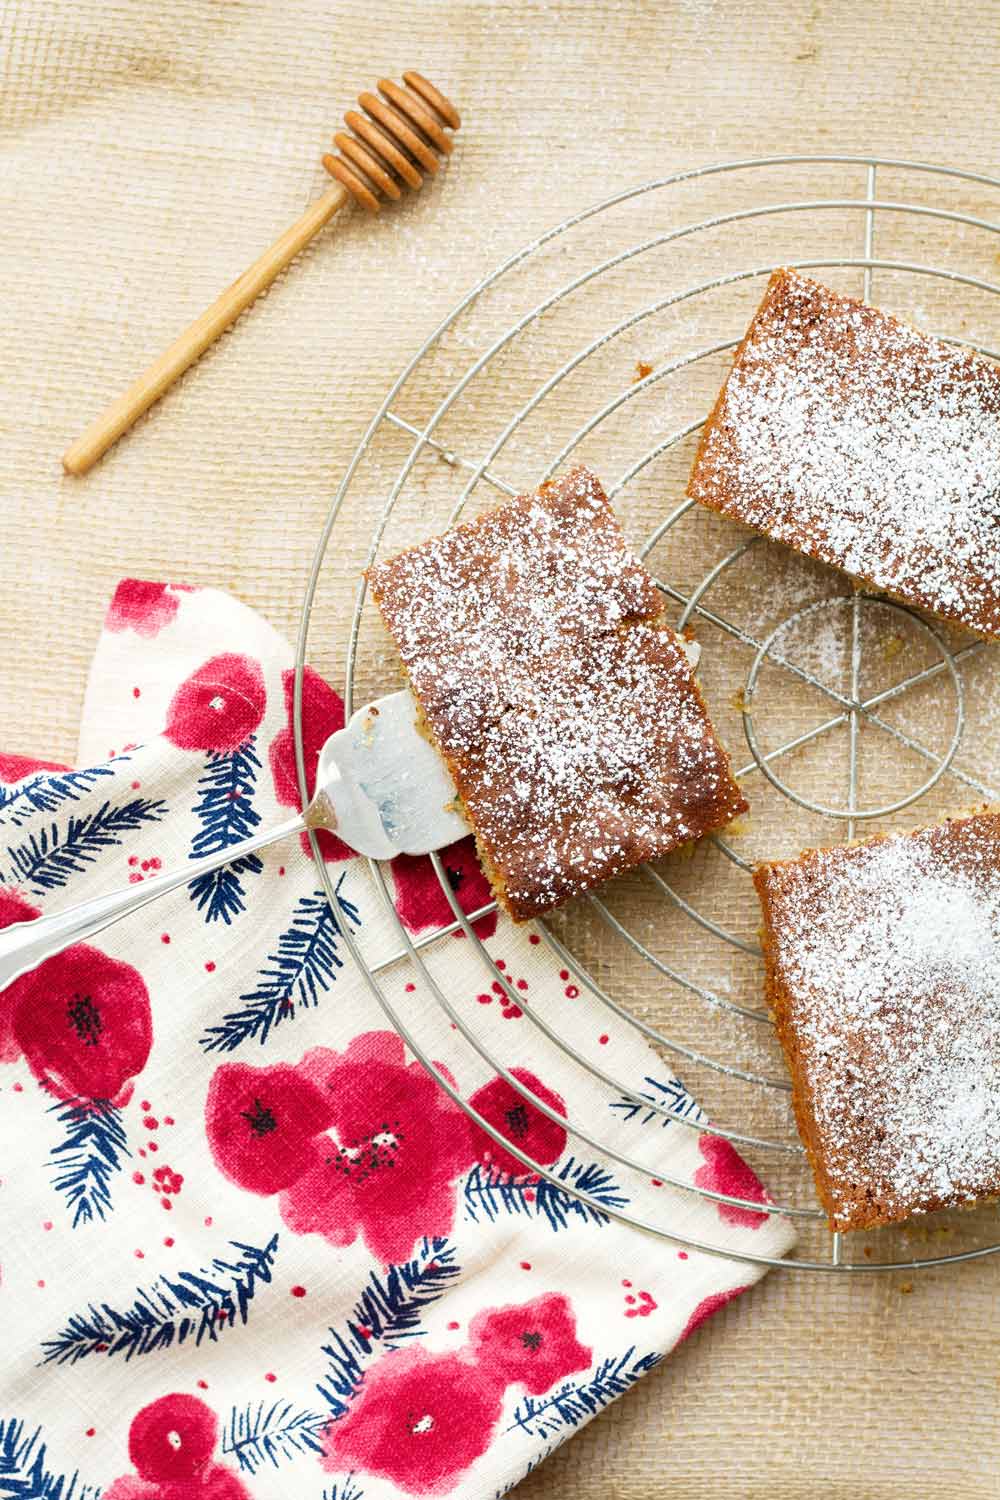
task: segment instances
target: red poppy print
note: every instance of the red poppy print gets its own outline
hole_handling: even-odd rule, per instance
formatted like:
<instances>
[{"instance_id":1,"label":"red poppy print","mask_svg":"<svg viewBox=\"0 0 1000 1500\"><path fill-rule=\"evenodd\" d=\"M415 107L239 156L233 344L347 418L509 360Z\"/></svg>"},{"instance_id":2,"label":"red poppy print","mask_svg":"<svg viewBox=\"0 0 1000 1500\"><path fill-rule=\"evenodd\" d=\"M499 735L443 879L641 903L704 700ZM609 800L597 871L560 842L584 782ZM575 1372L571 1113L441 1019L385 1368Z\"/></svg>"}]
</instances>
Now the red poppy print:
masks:
<instances>
[{"instance_id":1,"label":"red poppy print","mask_svg":"<svg viewBox=\"0 0 1000 1500\"><path fill-rule=\"evenodd\" d=\"M411 1494L436 1496L452 1489L463 1472L489 1448L502 1408L503 1386L458 1354L434 1355L418 1347L386 1355L367 1373L360 1393L346 1414L327 1429L323 1463L329 1471L363 1470Z\"/></svg>"},{"instance_id":2,"label":"red poppy print","mask_svg":"<svg viewBox=\"0 0 1000 1500\"><path fill-rule=\"evenodd\" d=\"M248 1491L232 1470L217 1464L211 1464L199 1475L188 1481L167 1481L160 1483L128 1475L117 1480L109 1490L102 1491L102 1500L250 1500Z\"/></svg>"},{"instance_id":3,"label":"red poppy print","mask_svg":"<svg viewBox=\"0 0 1000 1500\"><path fill-rule=\"evenodd\" d=\"M78 944L51 958L10 986L3 997L13 1006L12 1028L15 1041L37 1079L57 1098L99 1100L121 1106L132 1094L133 1080L144 1068L153 1041L149 994L138 970L87 945Z\"/></svg>"},{"instance_id":4,"label":"red poppy print","mask_svg":"<svg viewBox=\"0 0 1000 1500\"><path fill-rule=\"evenodd\" d=\"M550 1166L565 1150L566 1131L502 1077L497 1077L471 1096L469 1104L504 1136L541 1166ZM493 1140L484 1130L477 1127L475 1137L479 1147L479 1157L501 1172L520 1176L530 1171L520 1160ZM565 1101L525 1068L512 1068L511 1075L556 1112L566 1117Z\"/></svg>"},{"instance_id":5,"label":"red poppy print","mask_svg":"<svg viewBox=\"0 0 1000 1500\"><path fill-rule=\"evenodd\" d=\"M16 893L5 887L0 886L0 929L4 928L18 922L34 919L41 914L40 909L31 905Z\"/></svg>"},{"instance_id":6,"label":"red poppy print","mask_svg":"<svg viewBox=\"0 0 1000 1500\"><path fill-rule=\"evenodd\" d=\"M119 1477L109 1488L101 1492L101 1500L162 1500L163 1492L160 1485L153 1481L147 1481L132 1475Z\"/></svg>"},{"instance_id":7,"label":"red poppy print","mask_svg":"<svg viewBox=\"0 0 1000 1500\"><path fill-rule=\"evenodd\" d=\"M115 634L130 629L140 636L150 639L174 619L178 608L176 593L189 591L184 586L134 579L124 579L119 582L108 608L105 619L105 628Z\"/></svg>"},{"instance_id":8,"label":"red poppy print","mask_svg":"<svg viewBox=\"0 0 1000 1500\"><path fill-rule=\"evenodd\" d=\"M129 1457L139 1477L125 1475L104 1492L105 1500L251 1500L249 1493L233 1471L211 1461L220 1435L217 1416L201 1399L182 1393L174 1393L161 1397L140 1410L131 1423L128 1446Z\"/></svg>"},{"instance_id":9,"label":"red poppy print","mask_svg":"<svg viewBox=\"0 0 1000 1500\"><path fill-rule=\"evenodd\" d=\"M39 772L67 772L70 768L65 764L33 759L25 756L9 754L0 754L0 781L7 785L13 784L32 774Z\"/></svg>"},{"instance_id":10,"label":"red poppy print","mask_svg":"<svg viewBox=\"0 0 1000 1500\"><path fill-rule=\"evenodd\" d=\"M542 1394L557 1382L590 1365L593 1353L578 1342L570 1302L560 1294L545 1294L524 1305L483 1310L472 1322L469 1343L458 1352L437 1355L417 1347L383 1356L366 1374L359 1394L345 1415L326 1428L323 1463L331 1471L361 1470L384 1479L404 1492L420 1495L439 1495L451 1490L465 1471L490 1448L502 1410L502 1396L508 1385L522 1385L533 1394Z\"/></svg>"},{"instance_id":11,"label":"red poppy print","mask_svg":"<svg viewBox=\"0 0 1000 1500\"><path fill-rule=\"evenodd\" d=\"M406 1258L418 1238L449 1233L455 1214L455 1179L472 1165L475 1155L468 1119L417 1061L407 1065L403 1043L395 1033L379 1031L357 1036L343 1054L321 1047L306 1054L297 1066L220 1065L212 1079L206 1106L206 1129L213 1156L223 1173L240 1186L265 1196L280 1191L279 1209L286 1224L296 1233L318 1233L337 1246L351 1244L361 1235L371 1251L386 1263Z\"/></svg>"},{"instance_id":12,"label":"red poppy print","mask_svg":"<svg viewBox=\"0 0 1000 1500\"><path fill-rule=\"evenodd\" d=\"M708 1295L699 1302L691 1314L677 1342L683 1342L703 1323L722 1307L749 1289L746 1285Z\"/></svg>"},{"instance_id":13,"label":"red poppy print","mask_svg":"<svg viewBox=\"0 0 1000 1500\"><path fill-rule=\"evenodd\" d=\"M372 1253L387 1263L406 1258L418 1237L449 1234L455 1215L455 1179L470 1167L475 1156L470 1124L464 1113L417 1062L406 1063L403 1042L394 1032L371 1032L355 1038L342 1055L318 1048L304 1057L299 1069L329 1090L336 1141L327 1136L320 1141L315 1166L282 1193L280 1208L286 1224L297 1233L320 1233L334 1245L347 1245L361 1235Z\"/></svg>"},{"instance_id":14,"label":"red poppy print","mask_svg":"<svg viewBox=\"0 0 1000 1500\"><path fill-rule=\"evenodd\" d=\"M19 985L23 981L18 981L0 991L0 1062L16 1062L23 1053L14 1032L14 1018ZM33 919L41 914L39 909L31 905L12 892L0 888L0 930L15 923Z\"/></svg>"},{"instance_id":15,"label":"red poppy print","mask_svg":"<svg viewBox=\"0 0 1000 1500\"><path fill-rule=\"evenodd\" d=\"M220 1170L236 1184L254 1193L270 1195L288 1186L314 1166L318 1152L313 1142L333 1121L333 1100L292 1065L284 1064L262 1067L234 1063L221 1065L211 1079L206 1105L206 1127L210 1148Z\"/></svg>"},{"instance_id":16,"label":"red poppy print","mask_svg":"<svg viewBox=\"0 0 1000 1500\"><path fill-rule=\"evenodd\" d=\"M309 797L314 794L320 752L328 737L343 728L345 723L344 705L338 694L310 666L304 666L302 685L302 719L304 764ZM287 723L270 745L269 757L276 798L280 805L301 810L294 744L294 671L288 670L281 674ZM355 852L328 830L319 830L317 838L325 862L334 862L355 857ZM304 833L300 838L305 852L311 852L308 838Z\"/></svg>"},{"instance_id":17,"label":"red poppy print","mask_svg":"<svg viewBox=\"0 0 1000 1500\"><path fill-rule=\"evenodd\" d=\"M259 662L250 657L233 653L224 653L209 659L179 686L169 706L165 735L177 748L229 754L245 743L260 725L265 710L266 696L263 674Z\"/></svg>"},{"instance_id":18,"label":"red poppy print","mask_svg":"<svg viewBox=\"0 0 1000 1500\"><path fill-rule=\"evenodd\" d=\"M767 1203L773 1202L760 1180L727 1139L718 1136L700 1135L697 1145L706 1163L694 1172L694 1186L754 1202ZM717 1203L719 1218L726 1223L756 1230L767 1221L768 1215L730 1204Z\"/></svg>"},{"instance_id":19,"label":"red poppy print","mask_svg":"<svg viewBox=\"0 0 1000 1500\"><path fill-rule=\"evenodd\" d=\"M470 1326L470 1345L478 1362L500 1385L521 1384L532 1394L540 1394L575 1372L588 1368L592 1361L592 1350L582 1345L576 1337L576 1326L569 1300L562 1294L541 1295L528 1303L486 1310L476 1315Z\"/></svg>"},{"instance_id":20,"label":"red poppy print","mask_svg":"<svg viewBox=\"0 0 1000 1500\"><path fill-rule=\"evenodd\" d=\"M395 891L394 905L401 922L411 933L447 926L454 922L454 914L431 861L427 856L399 855L390 862ZM478 861L474 838L468 837L448 846L440 855L448 881L462 911L469 914L492 901L492 891ZM477 936L484 940L492 936L497 926L497 915L493 911L478 919L472 926Z\"/></svg>"}]
</instances>

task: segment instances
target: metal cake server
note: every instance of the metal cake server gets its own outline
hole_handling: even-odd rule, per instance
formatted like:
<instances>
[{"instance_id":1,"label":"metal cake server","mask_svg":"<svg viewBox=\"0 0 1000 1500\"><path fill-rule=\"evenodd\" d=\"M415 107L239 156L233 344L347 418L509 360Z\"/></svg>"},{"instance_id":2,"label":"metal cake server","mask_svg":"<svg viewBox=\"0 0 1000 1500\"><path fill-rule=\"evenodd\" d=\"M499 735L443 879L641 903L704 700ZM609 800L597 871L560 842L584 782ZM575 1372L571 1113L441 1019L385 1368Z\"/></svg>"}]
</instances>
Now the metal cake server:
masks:
<instances>
[{"instance_id":1,"label":"metal cake server","mask_svg":"<svg viewBox=\"0 0 1000 1500\"><path fill-rule=\"evenodd\" d=\"M360 854L387 860L399 854L424 854L452 843L470 833L468 823L457 809L456 790L442 758L416 727L417 709L413 695L406 689L377 700L356 711L344 728L328 738L319 755L315 794L304 812L213 855L187 861L185 866L85 901L74 906L0 929L0 990L51 956L85 939L165 893L266 846L307 829L329 829Z\"/></svg>"},{"instance_id":2,"label":"metal cake server","mask_svg":"<svg viewBox=\"0 0 1000 1500\"><path fill-rule=\"evenodd\" d=\"M469 834L470 826L458 808L456 789L442 757L417 728L417 705L408 688L367 704L325 742L319 755L315 794L304 812L215 854L188 861L185 866L55 912L0 930L0 989L64 949L93 935L163 894L275 842L308 829L329 829L359 854L386 861L400 854L422 855L444 847ZM697 668L701 650L695 642L682 641L693 670Z\"/></svg>"}]
</instances>

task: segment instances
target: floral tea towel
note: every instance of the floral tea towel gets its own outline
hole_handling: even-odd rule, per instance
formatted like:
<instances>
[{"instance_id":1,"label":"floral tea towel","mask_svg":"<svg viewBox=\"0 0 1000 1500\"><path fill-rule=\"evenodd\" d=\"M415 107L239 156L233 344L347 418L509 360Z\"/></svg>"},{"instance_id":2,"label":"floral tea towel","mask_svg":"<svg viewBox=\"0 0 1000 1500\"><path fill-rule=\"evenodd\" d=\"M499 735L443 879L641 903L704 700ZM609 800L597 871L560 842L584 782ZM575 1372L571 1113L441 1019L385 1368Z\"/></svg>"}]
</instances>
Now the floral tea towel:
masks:
<instances>
[{"instance_id":1,"label":"floral tea towel","mask_svg":"<svg viewBox=\"0 0 1000 1500\"><path fill-rule=\"evenodd\" d=\"M792 1238L782 1218L679 1191L682 1182L763 1204L764 1188L726 1140L703 1132L699 1107L643 1042L560 969L537 933L484 914L476 924L507 987L489 977L461 934L439 937L423 951L445 1006L404 956L399 923L419 940L453 918L428 860L397 859L388 872L395 912L364 862L327 834L321 848L335 875L336 911L329 906L307 845L292 840L203 876L0 991L0 1173L5 1235L0 1261L4 1332L0 1398L0 1495L63 1500L383 1500L401 1496L497 1497L761 1273L760 1266L696 1252L621 1225L605 1211L625 1210L726 1250L782 1255ZM224 593L126 580L113 597L87 691L77 770L0 755L0 925L22 920L234 843L298 805L291 728L291 649L261 618ZM403 1045L349 951L349 937L376 969L387 1001L460 1096L554 1177L537 1179L468 1117ZM304 682L307 757L344 721L340 699L312 672ZM467 912L490 902L469 840L446 852L449 878ZM572 1036L581 1055L636 1090L624 1099L549 1042L545 1028ZM466 1036L477 1037L534 1096L533 1104L486 1063ZM648 1178L598 1150L597 1143L650 1167ZM566 1189L586 1188L590 1207Z\"/></svg>"}]
</instances>

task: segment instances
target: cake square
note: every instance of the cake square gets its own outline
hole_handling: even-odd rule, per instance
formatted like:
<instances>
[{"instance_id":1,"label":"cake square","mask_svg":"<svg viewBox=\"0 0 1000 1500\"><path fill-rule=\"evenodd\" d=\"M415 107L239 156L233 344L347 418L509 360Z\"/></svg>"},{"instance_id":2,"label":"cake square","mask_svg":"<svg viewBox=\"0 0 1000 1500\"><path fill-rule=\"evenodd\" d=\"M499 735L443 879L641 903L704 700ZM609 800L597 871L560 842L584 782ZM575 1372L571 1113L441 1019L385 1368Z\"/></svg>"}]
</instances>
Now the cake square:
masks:
<instances>
[{"instance_id":1,"label":"cake square","mask_svg":"<svg viewBox=\"0 0 1000 1500\"><path fill-rule=\"evenodd\" d=\"M773 275L703 432L687 492L698 502L826 563L842 568L864 583L986 636L1000 637L1000 367L928 337L871 306L841 295L789 269Z\"/></svg>"},{"instance_id":2,"label":"cake square","mask_svg":"<svg viewBox=\"0 0 1000 1500\"><path fill-rule=\"evenodd\" d=\"M581 468L371 569L368 576L379 610L399 650L428 732L448 765L475 833L481 860L500 904L517 920L529 919L638 864L720 827L748 808L709 720L681 638L666 625L656 584L627 547L611 506L594 474Z\"/></svg>"},{"instance_id":3,"label":"cake square","mask_svg":"<svg viewBox=\"0 0 1000 1500\"><path fill-rule=\"evenodd\" d=\"M845 847L808 850L797 858L759 865L753 876L762 907L767 997L791 1073L796 1117L831 1229L848 1230L895 1222L914 1214L1000 1194L1000 814L986 809L907 834L882 835Z\"/></svg>"}]
</instances>

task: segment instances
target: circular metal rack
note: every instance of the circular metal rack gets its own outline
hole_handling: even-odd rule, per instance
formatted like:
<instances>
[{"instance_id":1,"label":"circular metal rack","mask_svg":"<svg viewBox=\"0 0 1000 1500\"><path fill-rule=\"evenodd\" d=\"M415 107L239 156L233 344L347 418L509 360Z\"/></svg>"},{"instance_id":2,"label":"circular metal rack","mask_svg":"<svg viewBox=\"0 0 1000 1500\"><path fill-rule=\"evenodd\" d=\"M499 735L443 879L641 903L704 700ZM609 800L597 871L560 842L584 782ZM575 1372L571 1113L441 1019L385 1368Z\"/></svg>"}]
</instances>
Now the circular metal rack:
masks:
<instances>
[{"instance_id":1,"label":"circular metal rack","mask_svg":"<svg viewBox=\"0 0 1000 1500\"><path fill-rule=\"evenodd\" d=\"M394 475L373 530L367 562L372 562L419 461L443 466L454 500L445 524L454 524L477 489L509 496L524 488L503 477L505 449L565 383L608 346L660 314L697 311L702 299L748 282L757 296L763 280L779 263L857 277L863 297L871 298L873 276L887 273L896 285L944 285L961 295L996 294L1000 286L947 264L874 254L883 225L918 227L903 246L924 248L933 231L946 230L953 245L985 234L993 264L1000 224L964 210L966 199L1000 192L1000 179L940 166L867 156L761 157L679 173L615 195L558 224L513 255L475 286L417 350L368 426L333 500L316 551L305 598L297 647L295 738L300 786L305 787L301 725L301 675L334 526L360 487L359 470L382 436L391 435ZM685 499L659 521L638 550L676 614L677 630L696 623L709 637L706 653L741 649L753 655L736 699L751 757L735 774L766 784L801 812L842 823L825 841L854 837L863 824L904 811L947 777L958 780L964 800L1000 800L997 793L956 763L966 717L962 670L983 644L952 639L944 629L888 600L850 590L814 600L766 631L736 623L710 597L743 562L774 546L755 537L740 540L711 565L692 587L658 576L652 554L680 528L695 503ZM398 949L373 963L345 923L341 933L374 996L416 1057L475 1122L524 1163L525 1171L557 1183L553 1172L502 1137L439 1071L384 983L386 970L407 958L425 990L475 1053L537 1109L566 1125L569 1136L649 1181L650 1163L635 1160L577 1120L566 1121L493 1055L483 1031L444 990L425 960L426 948L449 933L463 931L492 988L519 1006L528 1024L613 1097L669 1124L713 1134L755 1153L767 1178L781 1165L796 1170L804 1201L761 1203L666 1178L668 1184L739 1210L786 1215L822 1249L781 1258L743 1254L680 1236L628 1207L614 1208L578 1191L584 1204L637 1229L701 1251L777 1266L832 1271L911 1270L1000 1251L998 1220L989 1210L962 1215L961 1249L934 1238L951 1233L947 1221L883 1232L855 1258L846 1252L862 1240L826 1234L787 1109L789 1087L777 1058L767 1070L719 1058L645 1020L641 1007L613 996L547 922L537 928L557 963L621 1026L630 1027L683 1066L766 1093L785 1109L784 1128L775 1136L708 1123L700 1112L684 1114L599 1066L530 1005L476 935L476 923L494 907L463 913L439 856L431 857L454 921L415 939L396 918L385 870L371 861L372 876L397 927ZM463 395L567 298L651 254L670 254L711 234L714 246L735 230L740 253L765 222L779 226L778 257L683 286L606 325L535 386L475 460L460 441ZM422 421L408 419L396 409L401 394L484 295L522 275L580 230L599 233L603 256L540 298L529 285L529 305L471 360L461 344L462 373L445 388L427 381L438 403ZM771 1026L760 1006L740 1003L663 958L603 891L582 899L576 925L591 923L630 961L650 965L655 984L673 987L704 1015L762 1036ZM745 310L728 316L732 336L673 354L606 399L605 373L586 391L591 413L532 478L535 483L559 471L604 423L666 378L727 358L746 322ZM764 675L776 668L829 705L827 718L765 750L756 721ZM757 943L702 909L697 890L683 894L661 870L646 866L642 878L663 909L747 964L760 967ZM915 788L867 806L858 799L861 727L871 727L927 773ZM839 730L846 735L845 800L796 791L778 764ZM862 691L863 646L871 623L880 619L921 642L920 664L874 694ZM782 648L787 632L842 617L850 684L840 690ZM715 191L716 212L662 229L608 254L610 230L628 231L628 211L681 207L699 190ZM906 723L884 716L905 695L937 682L932 711L942 723L942 743L934 749ZM613 501L654 463L694 439L704 418L683 423L633 458L608 492ZM759 185L784 174L814 182L831 173L864 191L759 201ZM352 712L366 587L360 584L347 649L345 702ZM833 215L840 254L802 244L803 226ZM715 856L749 886L750 863L728 837L711 839ZM915 195L879 197L885 178L919 185ZM719 202L720 187L737 197L737 184L753 201L735 208ZM336 918L337 904L329 868L316 859ZM1000 354L967 338L950 340L1000 360ZM957 195L956 207L938 202L945 189ZM831 586L846 588L829 570L819 570Z\"/></svg>"}]
</instances>

